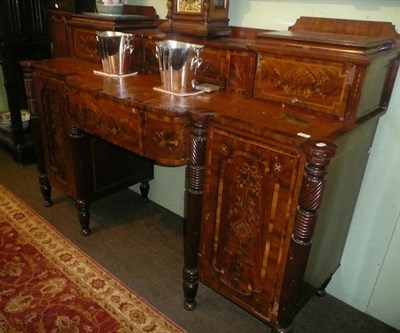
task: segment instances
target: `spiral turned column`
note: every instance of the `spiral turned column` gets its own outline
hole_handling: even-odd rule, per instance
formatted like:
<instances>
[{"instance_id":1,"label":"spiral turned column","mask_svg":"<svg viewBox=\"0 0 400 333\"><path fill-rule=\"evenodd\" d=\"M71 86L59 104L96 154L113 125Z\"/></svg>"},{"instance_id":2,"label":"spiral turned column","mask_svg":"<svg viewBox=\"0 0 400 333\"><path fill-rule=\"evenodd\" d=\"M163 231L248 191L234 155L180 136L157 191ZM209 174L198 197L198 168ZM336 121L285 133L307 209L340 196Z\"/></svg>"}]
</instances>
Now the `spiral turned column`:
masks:
<instances>
[{"instance_id":1,"label":"spiral turned column","mask_svg":"<svg viewBox=\"0 0 400 333\"><path fill-rule=\"evenodd\" d=\"M40 190L44 200L44 206L48 207L53 205L51 198L51 185L47 175L45 160L42 149L42 145L40 127L39 110L35 93L34 82L32 74L32 63L27 61L20 64L23 72L24 85L28 108L30 115L30 125L34 143L37 166L39 173L39 178Z\"/></svg>"},{"instance_id":2,"label":"spiral turned column","mask_svg":"<svg viewBox=\"0 0 400 333\"><path fill-rule=\"evenodd\" d=\"M201 213L205 172L204 168L206 152L206 139L208 124L211 114L207 112L195 111L191 111L190 152L188 170L187 207L187 217L185 227L184 252L183 285L184 297L184 308L187 310L193 310L196 306L195 298L197 293L198 287L197 255L199 242L199 234L201 219Z\"/></svg>"},{"instance_id":3,"label":"spiral turned column","mask_svg":"<svg viewBox=\"0 0 400 333\"><path fill-rule=\"evenodd\" d=\"M310 140L304 145L304 151L306 155L306 164L301 188L299 196L297 211L294 223L283 285L277 322L273 329L273 333L285 333L290 331L290 325L296 311L296 307L300 294L300 290L304 276L308 258L311 247L313 234L317 220L318 212L322 199L325 183L325 177L327 173L327 168L336 150L336 146L330 142Z\"/></svg>"},{"instance_id":4,"label":"spiral turned column","mask_svg":"<svg viewBox=\"0 0 400 333\"><path fill-rule=\"evenodd\" d=\"M335 146L326 142L316 141L311 141L304 148L307 158L307 163L305 167L305 171L301 188L298 207L292 237L295 242L301 245L307 245L311 243L318 211L322 200L322 197L325 184L325 177L327 173L327 167L331 159L335 153Z\"/></svg>"}]
</instances>

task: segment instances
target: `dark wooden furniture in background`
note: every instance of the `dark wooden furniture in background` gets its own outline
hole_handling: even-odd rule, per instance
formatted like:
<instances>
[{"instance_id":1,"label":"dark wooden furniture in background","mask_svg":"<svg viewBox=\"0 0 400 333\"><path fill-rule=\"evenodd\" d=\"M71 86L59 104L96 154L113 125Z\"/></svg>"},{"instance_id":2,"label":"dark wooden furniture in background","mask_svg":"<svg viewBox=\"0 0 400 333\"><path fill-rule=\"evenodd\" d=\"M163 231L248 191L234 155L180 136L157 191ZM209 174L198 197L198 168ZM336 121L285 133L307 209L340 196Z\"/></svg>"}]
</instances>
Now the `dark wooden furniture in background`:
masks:
<instances>
[{"instance_id":1,"label":"dark wooden furniture in background","mask_svg":"<svg viewBox=\"0 0 400 333\"><path fill-rule=\"evenodd\" d=\"M32 114L46 113L50 105L43 103L44 96L64 96L73 139L71 172L75 180L77 203L86 202L91 163L87 156L85 139L87 135L104 140L145 158L167 165L188 165L188 174L183 281L186 309L194 310L199 280L214 289L273 327L275 333L289 332L291 320L314 292L322 293L339 264L378 121L387 109L399 63L399 38L393 26L387 23L310 18L301 18L288 32L263 32L253 39L239 38L255 32L235 31L234 37L210 40L151 32L147 38L145 30L139 35L143 42L138 43L144 62L139 76L113 80L92 74L99 64L76 58L24 63L25 73ZM198 72L198 80L219 83L221 92L185 97L176 97L153 90L160 82L159 74L150 72L156 65L153 55L154 36L205 44L203 65ZM48 128L41 115L42 134L37 137L44 151L48 150ZM82 220L87 211L81 210Z\"/></svg>"},{"instance_id":2,"label":"dark wooden furniture in background","mask_svg":"<svg viewBox=\"0 0 400 333\"><path fill-rule=\"evenodd\" d=\"M29 129L24 130L21 118L21 109L27 109L22 74L18 61L29 59L40 59L49 57L46 26L43 16L43 0L20 1L14 0L4 0L1 5L0 18L0 62L4 77L4 85L8 103L8 110L11 116L11 131L0 129L0 142L1 146L8 150L18 163L23 164L34 161L35 158L32 137Z\"/></svg>"},{"instance_id":3,"label":"dark wooden furniture in background","mask_svg":"<svg viewBox=\"0 0 400 333\"><path fill-rule=\"evenodd\" d=\"M95 6L95 1L91 0L44 0L44 5L46 20L48 25L49 43L49 47L51 52L51 56L54 57L68 56L67 39L67 32L65 28L66 21L75 13L78 14L84 12L94 12Z\"/></svg>"},{"instance_id":4,"label":"dark wooden furniture in background","mask_svg":"<svg viewBox=\"0 0 400 333\"><path fill-rule=\"evenodd\" d=\"M61 1L53 0L46 0L45 5L45 11L48 27L50 46L52 57L64 57L68 56L81 58L96 61L100 60L95 37L96 31L116 31L133 32L139 29L152 29L156 27L156 22L158 18L153 7L124 5L124 16L101 15L95 14L95 0L80 1L76 0L65 0Z\"/></svg>"}]
</instances>

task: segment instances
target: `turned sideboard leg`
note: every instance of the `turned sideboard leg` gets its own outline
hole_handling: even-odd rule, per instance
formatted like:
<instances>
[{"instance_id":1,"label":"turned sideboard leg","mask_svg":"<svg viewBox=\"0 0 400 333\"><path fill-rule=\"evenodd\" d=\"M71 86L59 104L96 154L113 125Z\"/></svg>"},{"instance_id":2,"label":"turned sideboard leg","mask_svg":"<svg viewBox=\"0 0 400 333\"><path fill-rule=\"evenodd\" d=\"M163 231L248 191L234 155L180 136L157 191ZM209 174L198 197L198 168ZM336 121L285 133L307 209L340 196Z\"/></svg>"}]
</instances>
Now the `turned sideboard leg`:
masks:
<instances>
[{"instance_id":1,"label":"turned sideboard leg","mask_svg":"<svg viewBox=\"0 0 400 333\"><path fill-rule=\"evenodd\" d=\"M83 200L76 200L76 206L78 213L78 219L80 223L81 227L81 234L84 236L91 234L91 230L89 226L90 220L90 216L89 205L87 201Z\"/></svg>"},{"instance_id":2,"label":"turned sideboard leg","mask_svg":"<svg viewBox=\"0 0 400 333\"><path fill-rule=\"evenodd\" d=\"M80 223L81 227L81 234L84 236L91 234L91 230L89 226L90 222L89 200L87 193L88 191L87 186L88 176L86 173L87 171L85 167L85 159L88 157L85 154L84 133L77 128L72 126L71 129L70 136L72 140L74 152L73 157L74 161L73 162L75 171L76 179L76 187L77 191L76 206L78 213L78 219Z\"/></svg>"},{"instance_id":3,"label":"turned sideboard leg","mask_svg":"<svg viewBox=\"0 0 400 333\"><path fill-rule=\"evenodd\" d=\"M49 207L53 205L51 198L51 186L48 178L46 169L44 156L42 148L42 144L40 130L40 125L39 112L35 94L34 83L32 73L32 66L31 62L27 61L20 64L23 71L24 82L26 99L28 108L30 115L30 125L34 144L37 166L40 175L39 178L40 190L42 195L44 199L44 206Z\"/></svg>"},{"instance_id":4,"label":"turned sideboard leg","mask_svg":"<svg viewBox=\"0 0 400 333\"><path fill-rule=\"evenodd\" d=\"M336 147L332 143L309 140L304 146L307 162L305 168L302 184L299 196L299 202L293 228L282 289L282 295L280 301L277 321L273 329L273 333L284 333L289 332L291 323L298 309L300 294L308 258L312 243L312 239L325 185L325 177L327 173L327 168L331 159L335 155Z\"/></svg>"},{"instance_id":5,"label":"turned sideboard leg","mask_svg":"<svg viewBox=\"0 0 400 333\"><path fill-rule=\"evenodd\" d=\"M40 186L40 190L44 200L44 205L45 207L49 207L53 205L53 202L51 198L51 185L48 178L46 174L39 171L40 173L39 180ZM39 166L38 169L40 170Z\"/></svg>"},{"instance_id":6,"label":"turned sideboard leg","mask_svg":"<svg viewBox=\"0 0 400 333\"><path fill-rule=\"evenodd\" d=\"M149 180L145 180L140 183L140 189L141 195L143 200L146 201L148 200L148 196L149 190L150 189Z\"/></svg>"},{"instance_id":7,"label":"turned sideboard leg","mask_svg":"<svg viewBox=\"0 0 400 333\"><path fill-rule=\"evenodd\" d=\"M315 295L319 297L324 297L326 294L326 288L330 282L332 278L333 274L331 274L329 278L325 280L323 284L315 291Z\"/></svg>"},{"instance_id":8,"label":"turned sideboard leg","mask_svg":"<svg viewBox=\"0 0 400 333\"><path fill-rule=\"evenodd\" d=\"M204 180L204 170L206 147L206 138L208 122L210 114L205 112L200 112L192 111L191 116L190 155L188 170L187 207L187 216L185 226L184 253L183 284L184 298L184 308L190 311L196 307L196 296L198 288L197 256L199 241L199 232L200 228L202 203Z\"/></svg>"}]
</instances>

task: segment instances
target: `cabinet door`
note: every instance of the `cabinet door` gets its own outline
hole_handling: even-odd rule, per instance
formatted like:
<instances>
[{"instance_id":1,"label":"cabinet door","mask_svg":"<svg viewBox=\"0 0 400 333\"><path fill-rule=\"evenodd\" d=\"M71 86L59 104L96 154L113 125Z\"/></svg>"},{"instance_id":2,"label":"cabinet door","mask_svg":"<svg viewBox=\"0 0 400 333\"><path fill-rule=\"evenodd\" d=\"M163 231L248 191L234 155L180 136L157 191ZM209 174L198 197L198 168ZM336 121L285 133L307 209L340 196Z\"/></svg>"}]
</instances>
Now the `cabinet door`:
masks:
<instances>
[{"instance_id":1,"label":"cabinet door","mask_svg":"<svg viewBox=\"0 0 400 333\"><path fill-rule=\"evenodd\" d=\"M73 171L72 146L70 140L70 126L68 114L68 101L66 88L64 82L47 75L34 73L36 94L39 105L40 114L39 112L44 157L45 157L47 173L52 183L69 196L76 197L75 180L74 169Z\"/></svg>"},{"instance_id":2,"label":"cabinet door","mask_svg":"<svg viewBox=\"0 0 400 333\"><path fill-rule=\"evenodd\" d=\"M296 203L294 196L295 189L298 182L299 156L294 150L278 148L271 145L247 139L214 127L210 129L204 193L204 201L199 252L199 274L202 281L267 322L275 319L283 273L294 213L293 207Z\"/></svg>"}]
</instances>

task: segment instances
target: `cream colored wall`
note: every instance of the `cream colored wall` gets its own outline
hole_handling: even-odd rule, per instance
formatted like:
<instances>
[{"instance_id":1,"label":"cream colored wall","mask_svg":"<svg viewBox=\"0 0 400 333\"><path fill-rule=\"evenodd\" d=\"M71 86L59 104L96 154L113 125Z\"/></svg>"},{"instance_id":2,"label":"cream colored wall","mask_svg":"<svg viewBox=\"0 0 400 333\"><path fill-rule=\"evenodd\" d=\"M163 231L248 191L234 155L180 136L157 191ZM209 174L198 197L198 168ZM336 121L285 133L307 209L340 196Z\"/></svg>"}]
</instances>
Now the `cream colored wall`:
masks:
<instances>
[{"instance_id":1,"label":"cream colored wall","mask_svg":"<svg viewBox=\"0 0 400 333\"><path fill-rule=\"evenodd\" d=\"M400 329L400 261L399 250L400 228L395 226L400 218L400 104L400 79L398 78L387 114L381 119L371 153L369 162L342 260L342 264L328 287L329 293L356 308ZM237 0L230 0L230 25L270 29L285 30L300 16L311 16L393 22L400 34L400 0L261 0L257 1ZM156 179L151 183L150 198L178 214L183 215L183 204L182 204L185 168L174 168L176 169L156 167ZM127 3L154 6L161 19L166 17L166 0L128 0Z\"/></svg>"},{"instance_id":2,"label":"cream colored wall","mask_svg":"<svg viewBox=\"0 0 400 333\"><path fill-rule=\"evenodd\" d=\"M400 88L400 76L398 75L396 84L388 112L380 121L372 148L371 153L347 241L340 268L335 274L327 290L331 294L360 310L369 314L399 329L400 325L400 252L393 252L399 242L400 236L400 230L395 228L400 215ZM383 284L385 280L390 280L392 276L394 281L390 284ZM375 288L379 285L379 290ZM394 260L390 259L394 256Z\"/></svg>"},{"instance_id":3,"label":"cream colored wall","mask_svg":"<svg viewBox=\"0 0 400 333\"><path fill-rule=\"evenodd\" d=\"M390 324L400 330L399 320L400 316L400 304L399 287L400 267L399 263L400 245L400 216L397 221L395 230L393 234L378 278L366 312L372 316L378 318L382 321Z\"/></svg>"}]
</instances>

